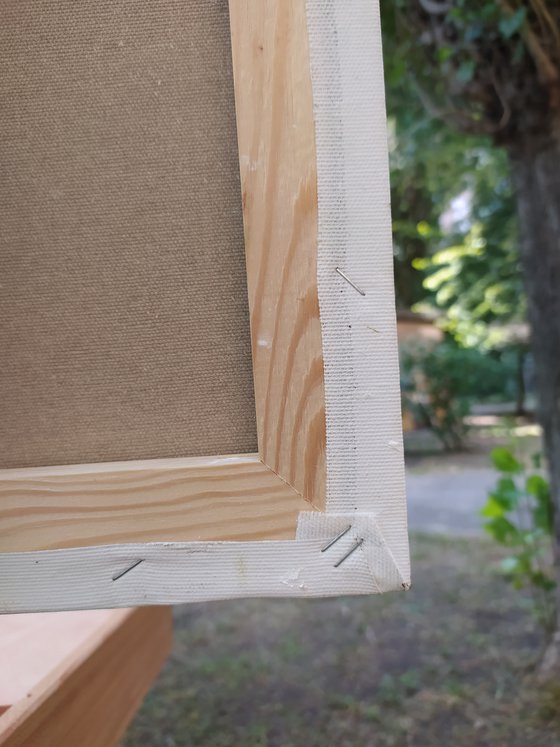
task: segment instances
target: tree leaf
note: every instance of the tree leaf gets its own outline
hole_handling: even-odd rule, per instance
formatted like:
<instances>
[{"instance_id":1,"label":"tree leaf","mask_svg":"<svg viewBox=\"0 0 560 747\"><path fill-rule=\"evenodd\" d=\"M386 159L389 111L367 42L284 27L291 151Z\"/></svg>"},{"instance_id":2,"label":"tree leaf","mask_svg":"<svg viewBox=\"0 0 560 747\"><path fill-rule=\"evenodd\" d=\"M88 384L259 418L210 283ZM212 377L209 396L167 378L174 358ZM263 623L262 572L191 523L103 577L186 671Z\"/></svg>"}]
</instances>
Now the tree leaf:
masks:
<instances>
[{"instance_id":1,"label":"tree leaf","mask_svg":"<svg viewBox=\"0 0 560 747\"><path fill-rule=\"evenodd\" d=\"M499 23L499 29L503 36L509 39L521 30L525 22L527 14L527 9L523 6L513 14L509 16L502 18Z\"/></svg>"},{"instance_id":2,"label":"tree leaf","mask_svg":"<svg viewBox=\"0 0 560 747\"><path fill-rule=\"evenodd\" d=\"M497 542L512 547L522 544L522 536L518 529L507 519L503 516L498 516L484 525L485 530L492 535Z\"/></svg>"},{"instance_id":3,"label":"tree leaf","mask_svg":"<svg viewBox=\"0 0 560 747\"><path fill-rule=\"evenodd\" d=\"M500 471L509 474L519 474L523 468L520 462L518 461L510 450L504 447L497 447L491 451L491 459L494 466Z\"/></svg>"},{"instance_id":4,"label":"tree leaf","mask_svg":"<svg viewBox=\"0 0 560 747\"><path fill-rule=\"evenodd\" d=\"M528 494L540 499L544 499L548 500L550 496L550 491L548 483L546 479L540 475L535 474L528 476L526 483L526 490Z\"/></svg>"},{"instance_id":5,"label":"tree leaf","mask_svg":"<svg viewBox=\"0 0 560 747\"><path fill-rule=\"evenodd\" d=\"M492 494L505 506L510 510L516 506L522 493L517 487L513 478L511 477L504 477L499 480L495 490Z\"/></svg>"},{"instance_id":6,"label":"tree leaf","mask_svg":"<svg viewBox=\"0 0 560 747\"><path fill-rule=\"evenodd\" d=\"M476 62L473 60L464 60L460 65L457 71L457 76L458 80L464 83L470 82L474 77L476 69Z\"/></svg>"},{"instance_id":7,"label":"tree leaf","mask_svg":"<svg viewBox=\"0 0 560 747\"><path fill-rule=\"evenodd\" d=\"M495 518L504 516L507 510L505 506L493 496L490 496L487 501L485 505L480 512L483 517L490 518Z\"/></svg>"}]
</instances>

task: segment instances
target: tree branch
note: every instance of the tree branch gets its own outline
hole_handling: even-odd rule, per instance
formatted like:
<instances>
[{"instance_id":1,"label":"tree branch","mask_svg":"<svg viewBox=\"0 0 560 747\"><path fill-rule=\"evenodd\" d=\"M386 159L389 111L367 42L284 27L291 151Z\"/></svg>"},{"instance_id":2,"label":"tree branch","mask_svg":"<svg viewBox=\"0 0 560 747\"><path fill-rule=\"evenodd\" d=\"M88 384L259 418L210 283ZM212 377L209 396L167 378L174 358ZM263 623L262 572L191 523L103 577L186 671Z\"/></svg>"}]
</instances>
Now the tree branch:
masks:
<instances>
[{"instance_id":1,"label":"tree branch","mask_svg":"<svg viewBox=\"0 0 560 747\"><path fill-rule=\"evenodd\" d=\"M558 29L558 25L552 16L544 0L530 0L530 3L534 10L537 16L544 26L547 26L554 39L558 51L560 52L560 33Z\"/></svg>"},{"instance_id":2,"label":"tree branch","mask_svg":"<svg viewBox=\"0 0 560 747\"><path fill-rule=\"evenodd\" d=\"M511 119L512 111L510 106L506 98L503 94L494 70L492 72L492 83L497 96L503 109L502 116L498 125L498 130L504 129L509 123Z\"/></svg>"},{"instance_id":3,"label":"tree branch","mask_svg":"<svg viewBox=\"0 0 560 747\"><path fill-rule=\"evenodd\" d=\"M428 113L433 118L444 122L453 128L461 130L466 133L474 135L489 134L494 134L495 130L491 128L485 123L476 121L453 106L448 109L443 109L436 104L430 95L422 86L415 76L411 75L411 80L413 87L421 102L424 108Z\"/></svg>"},{"instance_id":4,"label":"tree branch","mask_svg":"<svg viewBox=\"0 0 560 747\"><path fill-rule=\"evenodd\" d=\"M520 32L520 33L526 44L533 58L538 71L541 82L545 85L550 86L558 83L560 79L558 68L550 58L542 46L538 37L529 27L526 22ZM508 0L497 0L505 12L511 15L515 12Z\"/></svg>"}]
</instances>

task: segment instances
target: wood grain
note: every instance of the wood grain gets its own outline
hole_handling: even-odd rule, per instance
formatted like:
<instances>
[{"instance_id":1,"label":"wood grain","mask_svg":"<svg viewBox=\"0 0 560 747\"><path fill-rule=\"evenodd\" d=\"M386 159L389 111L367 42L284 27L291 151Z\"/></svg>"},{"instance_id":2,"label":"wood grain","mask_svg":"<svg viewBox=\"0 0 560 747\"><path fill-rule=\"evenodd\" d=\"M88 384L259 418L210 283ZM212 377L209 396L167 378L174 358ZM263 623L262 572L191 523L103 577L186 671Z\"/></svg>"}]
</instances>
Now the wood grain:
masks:
<instances>
[{"instance_id":1,"label":"wood grain","mask_svg":"<svg viewBox=\"0 0 560 747\"><path fill-rule=\"evenodd\" d=\"M0 709L5 709L28 697L61 662L73 655L95 635L97 631L114 619L114 613L110 610L93 610L55 614L50 613L10 614L0 616L0 660L3 664L0 668Z\"/></svg>"},{"instance_id":2,"label":"wood grain","mask_svg":"<svg viewBox=\"0 0 560 747\"><path fill-rule=\"evenodd\" d=\"M234 78L243 204L259 446L263 461L317 507L324 507L326 474L324 393L322 348L317 289L317 187L314 124L305 7L305 0L230 0Z\"/></svg>"},{"instance_id":3,"label":"wood grain","mask_svg":"<svg viewBox=\"0 0 560 747\"><path fill-rule=\"evenodd\" d=\"M161 667L171 647L172 631L171 609L167 607L151 607L134 610L118 610L107 613L101 624L83 641L31 689L26 698L17 701L0 716L0 746L5 747L108 747L116 745ZM63 629L65 613L56 613ZM49 636L43 635L44 646L49 646ZM35 630L34 635L41 636L41 630Z\"/></svg>"},{"instance_id":4,"label":"wood grain","mask_svg":"<svg viewBox=\"0 0 560 747\"><path fill-rule=\"evenodd\" d=\"M310 507L301 496L261 463L257 455L161 460L0 471L0 547L2 552L27 551L92 545L158 541L290 539L294 537L298 513Z\"/></svg>"}]
</instances>

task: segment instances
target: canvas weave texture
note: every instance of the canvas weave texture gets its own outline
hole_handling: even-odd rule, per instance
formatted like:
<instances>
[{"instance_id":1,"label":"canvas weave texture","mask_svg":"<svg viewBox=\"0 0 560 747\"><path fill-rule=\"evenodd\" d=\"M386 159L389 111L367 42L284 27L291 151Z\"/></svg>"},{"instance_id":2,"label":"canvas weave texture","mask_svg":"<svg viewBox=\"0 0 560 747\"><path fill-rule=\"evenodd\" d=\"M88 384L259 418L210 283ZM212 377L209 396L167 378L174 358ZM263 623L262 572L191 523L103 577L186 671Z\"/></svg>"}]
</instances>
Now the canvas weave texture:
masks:
<instances>
[{"instance_id":1,"label":"canvas weave texture","mask_svg":"<svg viewBox=\"0 0 560 747\"><path fill-rule=\"evenodd\" d=\"M2 468L256 451L256 433L228 9L227 0L2 0L0 14L0 462Z\"/></svg>"},{"instance_id":2,"label":"canvas weave texture","mask_svg":"<svg viewBox=\"0 0 560 747\"><path fill-rule=\"evenodd\" d=\"M379 0L306 0L316 134L319 221L318 232L318 286L324 354L327 439L327 511L336 512L362 511L373 514L403 579L409 579L409 566L399 372L394 289L388 156Z\"/></svg>"}]
</instances>

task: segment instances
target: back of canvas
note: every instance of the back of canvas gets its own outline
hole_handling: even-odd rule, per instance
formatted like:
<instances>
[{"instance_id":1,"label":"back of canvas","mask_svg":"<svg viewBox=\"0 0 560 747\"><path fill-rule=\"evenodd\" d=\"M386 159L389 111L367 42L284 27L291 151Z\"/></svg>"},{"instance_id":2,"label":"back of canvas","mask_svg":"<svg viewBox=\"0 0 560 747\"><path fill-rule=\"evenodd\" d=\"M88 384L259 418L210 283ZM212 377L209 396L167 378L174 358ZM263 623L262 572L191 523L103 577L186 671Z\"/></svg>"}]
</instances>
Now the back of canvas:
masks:
<instances>
[{"instance_id":1,"label":"back of canvas","mask_svg":"<svg viewBox=\"0 0 560 747\"><path fill-rule=\"evenodd\" d=\"M3 0L0 17L0 468L255 451L256 440L246 283L227 0Z\"/></svg>"}]
</instances>

